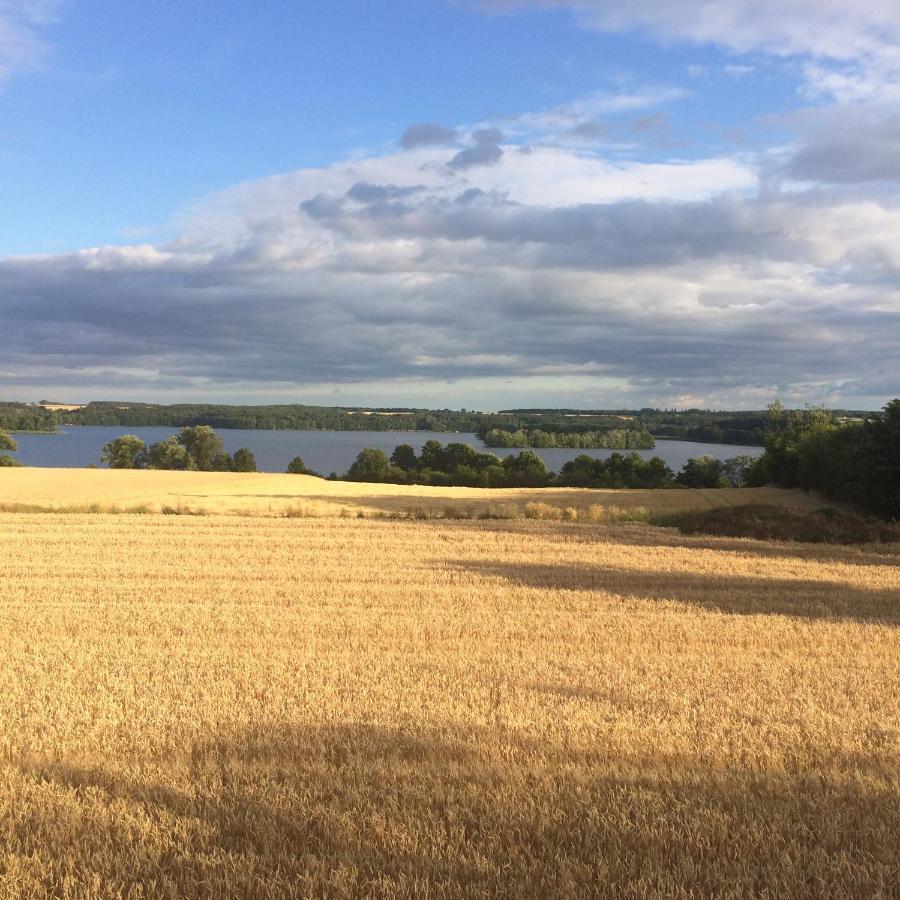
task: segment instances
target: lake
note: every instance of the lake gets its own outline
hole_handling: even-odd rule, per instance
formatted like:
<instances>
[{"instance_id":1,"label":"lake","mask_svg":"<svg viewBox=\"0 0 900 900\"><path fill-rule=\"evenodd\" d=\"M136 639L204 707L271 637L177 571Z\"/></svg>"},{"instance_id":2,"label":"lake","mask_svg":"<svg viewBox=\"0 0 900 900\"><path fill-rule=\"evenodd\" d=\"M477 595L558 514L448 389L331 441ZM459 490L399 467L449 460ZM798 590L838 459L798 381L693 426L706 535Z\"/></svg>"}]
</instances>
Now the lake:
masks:
<instances>
[{"instance_id":1,"label":"lake","mask_svg":"<svg viewBox=\"0 0 900 900\"><path fill-rule=\"evenodd\" d=\"M443 443L462 442L502 457L520 452L516 449L486 448L475 435L466 433L337 431L239 430L219 429L218 433L230 453L245 446L255 454L259 471L283 472L294 457L300 455L308 467L325 474L345 472L363 447L377 447L389 453L399 444L408 442L418 452L426 441L434 439ZM137 434L149 445L173 435L178 430L170 427L68 426L58 434L15 434L20 449L14 456L29 467L83 467L100 464L102 448L107 442L123 434ZM763 448L669 440L659 440L655 449L636 451L644 458L659 456L676 472L692 457L708 454L720 459L743 455L759 456ZM565 462L581 454L602 458L608 458L614 450L579 450L554 448L534 450L553 471L558 471Z\"/></svg>"}]
</instances>

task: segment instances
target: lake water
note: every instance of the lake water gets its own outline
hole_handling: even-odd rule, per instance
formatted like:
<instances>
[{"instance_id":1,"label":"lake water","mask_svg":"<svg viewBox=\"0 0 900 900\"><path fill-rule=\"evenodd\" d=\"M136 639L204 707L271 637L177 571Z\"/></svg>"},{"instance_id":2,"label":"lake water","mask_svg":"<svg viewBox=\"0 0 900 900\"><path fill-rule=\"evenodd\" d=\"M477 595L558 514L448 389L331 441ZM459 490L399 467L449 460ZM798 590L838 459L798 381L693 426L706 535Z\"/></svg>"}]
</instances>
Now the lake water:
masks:
<instances>
[{"instance_id":1,"label":"lake water","mask_svg":"<svg viewBox=\"0 0 900 900\"><path fill-rule=\"evenodd\" d=\"M259 471L283 472L294 457L300 455L308 467L324 474L345 472L364 447L377 447L389 453L400 443L409 443L419 452L426 440L435 439L442 443L461 442L502 457L520 451L497 448L489 449L473 434L462 433L404 432L377 432L229 430L221 428L218 432L230 454L244 446L254 453ZM178 430L170 427L71 426L56 434L15 434L20 449L14 456L26 465L40 467L83 467L100 464L103 445L121 434L137 434L149 445L173 435ZM659 455L676 473L690 458L707 454L723 460L743 454L759 456L763 448L669 440L659 440L655 449L637 451L644 459ZM575 450L554 448L534 450L553 471L558 471L565 462L581 454L607 459L615 450Z\"/></svg>"}]
</instances>

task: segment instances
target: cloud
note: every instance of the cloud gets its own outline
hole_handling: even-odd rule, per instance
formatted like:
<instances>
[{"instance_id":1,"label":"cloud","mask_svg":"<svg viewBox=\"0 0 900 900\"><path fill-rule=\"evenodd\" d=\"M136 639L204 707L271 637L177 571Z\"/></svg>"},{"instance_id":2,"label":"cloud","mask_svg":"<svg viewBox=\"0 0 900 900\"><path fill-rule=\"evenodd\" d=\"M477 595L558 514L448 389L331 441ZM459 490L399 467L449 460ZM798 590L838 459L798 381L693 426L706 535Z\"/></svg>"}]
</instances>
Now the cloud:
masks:
<instances>
[{"instance_id":1,"label":"cloud","mask_svg":"<svg viewBox=\"0 0 900 900\"><path fill-rule=\"evenodd\" d=\"M412 149L423 146L447 145L457 140L458 136L456 130L432 123L421 123L410 126L406 129L401 138L401 146L405 149Z\"/></svg>"},{"instance_id":2,"label":"cloud","mask_svg":"<svg viewBox=\"0 0 900 900\"><path fill-rule=\"evenodd\" d=\"M0 0L0 80L6 79L16 71L31 67L45 55L47 46L40 34L41 28L54 21L59 4L56 0Z\"/></svg>"},{"instance_id":3,"label":"cloud","mask_svg":"<svg viewBox=\"0 0 900 900\"><path fill-rule=\"evenodd\" d=\"M497 165L505 152L499 145L485 142L479 142L472 147L458 152L447 164L448 168L455 170L463 170L481 166Z\"/></svg>"},{"instance_id":4,"label":"cloud","mask_svg":"<svg viewBox=\"0 0 900 900\"><path fill-rule=\"evenodd\" d=\"M849 185L884 182L900 182L900 112L882 109L837 108L818 112L812 116L798 117L799 124L805 135L798 143L784 166L783 172L789 177L797 180Z\"/></svg>"},{"instance_id":5,"label":"cloud","mask_svg":"<svg viewBox=\"0 0 900 900\"><path fill-rule=\"evenodd\" d=\"M473 134L473 139L478 143L501 144L505 139L505 135L501 130L495 127L488 127L476 130Z\"/></svg>"},{"instance_id":6,"label":"cloud","mask_svg":"<svg viewBox=\"0 0 900 900\"><path fill-rule=\"evenodd\" d=\"M568 131L584 124L591 123L601 116L614 116L652 108L688 97L688 92L681 87L669 85L652 85L619 92L598 91L575 100L548 109L525 113L507 120L510 130L519 130L545 132Z\"/></svg>"},{"instance_id":7,"label":"cloud","mask_svg":"<svg viewBox=\"0 0 900 900\"><path fill-rule=\"evenodd\" d=\"M781 55L807 55L840 60L853 60L868 50L886 51L890 42L900 37L900 7L880 0L814 0L716 0L681 0L677 3L660 3L655 0L633 0L626 4L613 0L483 0L483 6L498 9L532 6L547 8L567 8L576 13L584 26L610 32L641 30L663 39L715 44L740 52L759 51Z\"/></svg>"},{"instance_id":8,"label":"cloud","mask_svg":"<svg viewBox=\"0 0 900 900\"><path fill-rule=\"evenodd\" d=\"M326 403L337 386L355 401L487 406L560 404L669 405L689 395L701 404L761 406L777 393L787 400L874 406L896 394L900 296L900 206L865 190L820 184L809 190L759 189L753 161L739 157L649 162L606 160L589 147L536 143L527 155L493 142L493 132L460 153L486 149L493 163L449 168L447 147L426 145L360 157L244 184L208 198L180 216L178 238L166 244L92 248L69 254L0 259L0 315L6 340L0 382L6 393L65 387L68 396L315 398ZM801 140L784 163L810 175ZM822 120L810 121L804 142L832 135ZM891 141L874 120L875 141Z\"/></svg>"},{"instance_id":9,"label":"cloud","mask_svg":"<svg viewBox=\"0 0 900 900\"><path fill-rule=\"evenodd\" d=\"M584 27L612 33L639 32L665 42L679 41L695 44L715 45L737 54L762 53L785 58L807 58L814 61L804 69L810 91L825 93L843 100L898 97L900 84L900 6L880 0L729 0L680 0L676 3L661 3L656 0L632 0L626 4L613 0L481 0L484 8L504 10L525 7L570 9ZM694 67L693 78L705 74L700 67Z\"/></svg>"}]
</instances>

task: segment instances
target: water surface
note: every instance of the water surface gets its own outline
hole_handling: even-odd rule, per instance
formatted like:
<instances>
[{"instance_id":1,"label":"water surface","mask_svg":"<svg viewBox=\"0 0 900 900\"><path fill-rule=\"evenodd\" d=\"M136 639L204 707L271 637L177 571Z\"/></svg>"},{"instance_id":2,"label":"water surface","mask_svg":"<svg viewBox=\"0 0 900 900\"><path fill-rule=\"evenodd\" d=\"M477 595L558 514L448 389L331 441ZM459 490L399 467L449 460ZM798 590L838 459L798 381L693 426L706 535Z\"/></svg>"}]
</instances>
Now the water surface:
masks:
<instances>
[{"instance_id":1,"label":"water surface","mask_svg":"<svg viewBox=\"0 0 900 900\"><path fill-rule=\"evenodd\" d=\"M486 448L474 434L415 431L411 432L360 432L219 429L219 433L229 453L246 446L255 454L259 471L283 472L294 457L300 455L308 467L325 474L345 472L363 447L377 447L389 453L400 443L409 443L419 452L425 441L433 439L445 444L452 441L467 443L476 449L494 453L501 457L520 452L516 449ZM83 467L100 464L103 445L122 434L137 434L149 445L170 436L178 431L170 427L67 426L58 434L16 434L19 450L15 455L25 465L43 467ZM763 448L669 440L659 440L655 449L637 451L644 459L659 455L676 473L691 456L708 454L722 460L743 454L759 456ZM602 449L589 450L553 448L534 450L553 471L558 471L565 462L583 454L606 459L615 451Z\"/></svg>"}]
</instances>

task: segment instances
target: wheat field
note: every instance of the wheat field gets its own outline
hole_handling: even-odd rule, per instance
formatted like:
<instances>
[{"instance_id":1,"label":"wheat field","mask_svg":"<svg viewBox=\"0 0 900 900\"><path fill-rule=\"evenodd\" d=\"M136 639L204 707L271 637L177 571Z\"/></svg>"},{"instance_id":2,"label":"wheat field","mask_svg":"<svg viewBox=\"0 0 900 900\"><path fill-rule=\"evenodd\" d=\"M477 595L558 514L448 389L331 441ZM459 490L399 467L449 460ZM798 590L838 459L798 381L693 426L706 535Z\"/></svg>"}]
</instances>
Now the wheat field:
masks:
<instances>
[{"instance_id":1,"label":"wheat field","mask_svg":"<svg viewBox=\"0 0 900 900\"><path fill-rule=\"evenodd\" d=\"M900 893L900 573L897 546L846 548L693 538L646 526L564 522L4 513L0 526L0 898L402 896L897 897Z\"/></svg>"},{"instance_id":2,"label":"wheat field","mask_svg":"<svg viewBox=\"0 0 900 900\"><path fill-rule=\"evenodd\" d=\"M327 517L346 515L431 516L489 513L519 518L528 502L540 502L556 508L585 512L591 507L642 508L662 514L754 503L812 510L822 505L820 501L799 492L773 488L734 489L592 490L567 488L494 489L358 483L326 480L309 476L266 473L233 473L139 470L11 468L0 471L0 511L119 511L210 513L269 516L284 515Z\"/></svg>"}]
</instances>

